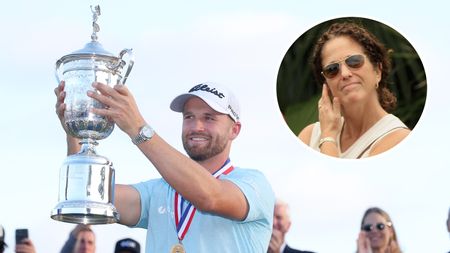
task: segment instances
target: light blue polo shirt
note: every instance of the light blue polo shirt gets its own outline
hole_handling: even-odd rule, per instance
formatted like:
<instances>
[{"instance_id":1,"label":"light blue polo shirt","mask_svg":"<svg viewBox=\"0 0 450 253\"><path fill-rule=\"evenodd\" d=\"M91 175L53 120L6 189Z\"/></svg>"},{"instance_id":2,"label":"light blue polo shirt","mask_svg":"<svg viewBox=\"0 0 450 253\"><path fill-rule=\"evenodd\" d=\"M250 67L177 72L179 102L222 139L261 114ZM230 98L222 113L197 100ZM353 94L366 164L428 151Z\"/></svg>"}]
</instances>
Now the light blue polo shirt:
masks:
<instances>
[{"instance_id":1,"label":"light blue polo shirt","mask_svg":"<svg viewBox=\"0 0 450 253\"><path fill-rule=\"evenodd\" d=\"M263 174L257 170L236 168L227 175L221 175L219 180L230 180L239 187L244 194L249 204L249 213L244 221L231 220L217 215L197 210L190 227L182 242L187 253L261 253L266 253L271 236L275 198L271 186ZM141 216L136 227L147 228L146 253L169 252L174 244L178 243L174 214L174 202L175 190L164 180L160 178L151 180L133 185L138 191L141 199Z\"/></svg>"}]
</instances>

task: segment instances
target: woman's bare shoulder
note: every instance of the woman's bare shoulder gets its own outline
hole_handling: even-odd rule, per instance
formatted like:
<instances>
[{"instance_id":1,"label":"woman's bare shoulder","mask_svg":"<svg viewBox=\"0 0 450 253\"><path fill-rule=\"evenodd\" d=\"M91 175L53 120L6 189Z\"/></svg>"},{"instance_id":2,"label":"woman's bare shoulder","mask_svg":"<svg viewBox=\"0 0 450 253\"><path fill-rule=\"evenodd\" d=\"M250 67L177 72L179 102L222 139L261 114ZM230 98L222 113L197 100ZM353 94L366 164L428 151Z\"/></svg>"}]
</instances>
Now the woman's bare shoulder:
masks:
<instances>
[{"instance_id":1,"label":"woman's bare shoulder","mask_svg":"<svg viewBox=\"0 0 450 253\"><path fill-rule=\"evenodd\" d=\"M302 129L302 131L298 134L298 138L307 145L309 145L310 141L314 126L314 123L311 124Z\"/></svg>"},{"instance_id":2,"label":"woman's bare shoulder","mask_svg":"<svg viewBox=\"0 0 450 253\"><path fill-rule=\"evenodd\" d=\"M376 155L384 152L392 148L398 144L408 136L411 131L411 130L405 128L401 128L390 133L385 136L379 141L375 144L370 153L370 156Z\"/></svg>"}]
</instances>

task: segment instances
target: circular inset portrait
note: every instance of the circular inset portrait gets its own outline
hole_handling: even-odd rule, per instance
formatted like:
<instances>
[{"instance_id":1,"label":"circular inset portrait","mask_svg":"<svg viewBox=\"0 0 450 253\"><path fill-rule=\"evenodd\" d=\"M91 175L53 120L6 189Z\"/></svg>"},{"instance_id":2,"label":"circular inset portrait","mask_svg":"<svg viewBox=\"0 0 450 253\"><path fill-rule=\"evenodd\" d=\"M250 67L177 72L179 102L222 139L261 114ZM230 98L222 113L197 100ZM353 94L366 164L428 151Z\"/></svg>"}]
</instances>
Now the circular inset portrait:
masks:
<instances>
[{"instance_id":1,"label":"circular inset portrait","mask_svg":"<svg viewBox=\"0 0 450 253\"><path fill-rule=\"evenodd\" d=\"M357 159L377 155L393 148L408 136L419 120L425 104L427 88L425 70L417 53L407 39L390 27L380 22L364 18L349 17L330 20L314 26L299 37L288 50L282 61L277 78L277 96L279 107L288 126L301 142L313 149L324 154L335 157Z\"/></svg>"}]
</instances>

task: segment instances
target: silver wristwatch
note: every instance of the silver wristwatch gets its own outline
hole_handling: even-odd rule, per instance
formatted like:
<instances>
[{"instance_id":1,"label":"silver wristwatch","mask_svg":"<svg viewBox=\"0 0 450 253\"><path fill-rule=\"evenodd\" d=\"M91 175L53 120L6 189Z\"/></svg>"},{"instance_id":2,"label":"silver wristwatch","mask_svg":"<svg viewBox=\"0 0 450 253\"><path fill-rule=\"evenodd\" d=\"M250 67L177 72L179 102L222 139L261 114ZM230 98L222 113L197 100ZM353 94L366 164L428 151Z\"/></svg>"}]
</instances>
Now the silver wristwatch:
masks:
<instances>
[{"instance_id":1,"label":"silver wristwatch","mask_svg":"<svg viewBox=\"0 0 450 253\"><path fill-rule=\"evenodd\" d=\"M141 127L139 132L138 135L133 138L132 137L132 142L136 145L140 144L146 141L151 139L155 133L155 132L148 124L145 125Z\"/></svg>"}]
</instances>

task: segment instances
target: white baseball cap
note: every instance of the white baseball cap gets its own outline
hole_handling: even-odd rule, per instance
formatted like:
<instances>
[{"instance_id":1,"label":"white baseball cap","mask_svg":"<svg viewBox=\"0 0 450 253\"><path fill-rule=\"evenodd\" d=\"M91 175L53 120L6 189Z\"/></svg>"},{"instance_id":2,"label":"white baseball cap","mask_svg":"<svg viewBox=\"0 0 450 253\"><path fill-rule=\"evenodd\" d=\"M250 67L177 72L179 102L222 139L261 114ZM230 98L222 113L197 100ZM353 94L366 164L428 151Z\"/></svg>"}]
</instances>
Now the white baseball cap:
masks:
<instances>
[{"instance_id":1,"label":"white baseball cap","mask_svg":"<svg viewBox=\"0 0 450 253\"><path fill-rule=\"evenodd\" d=\"M237 100L230 90L218 84L209 82L205 82L194 86L186 93L184 93L174 98L170 105L171 109L176 112L183 112L186 101L191 97L195 96L201 99L206 103L214 110L220 113L227 114L236 122L240 122L240 114L239 105Z\"/></svg>"}]
</instances>

